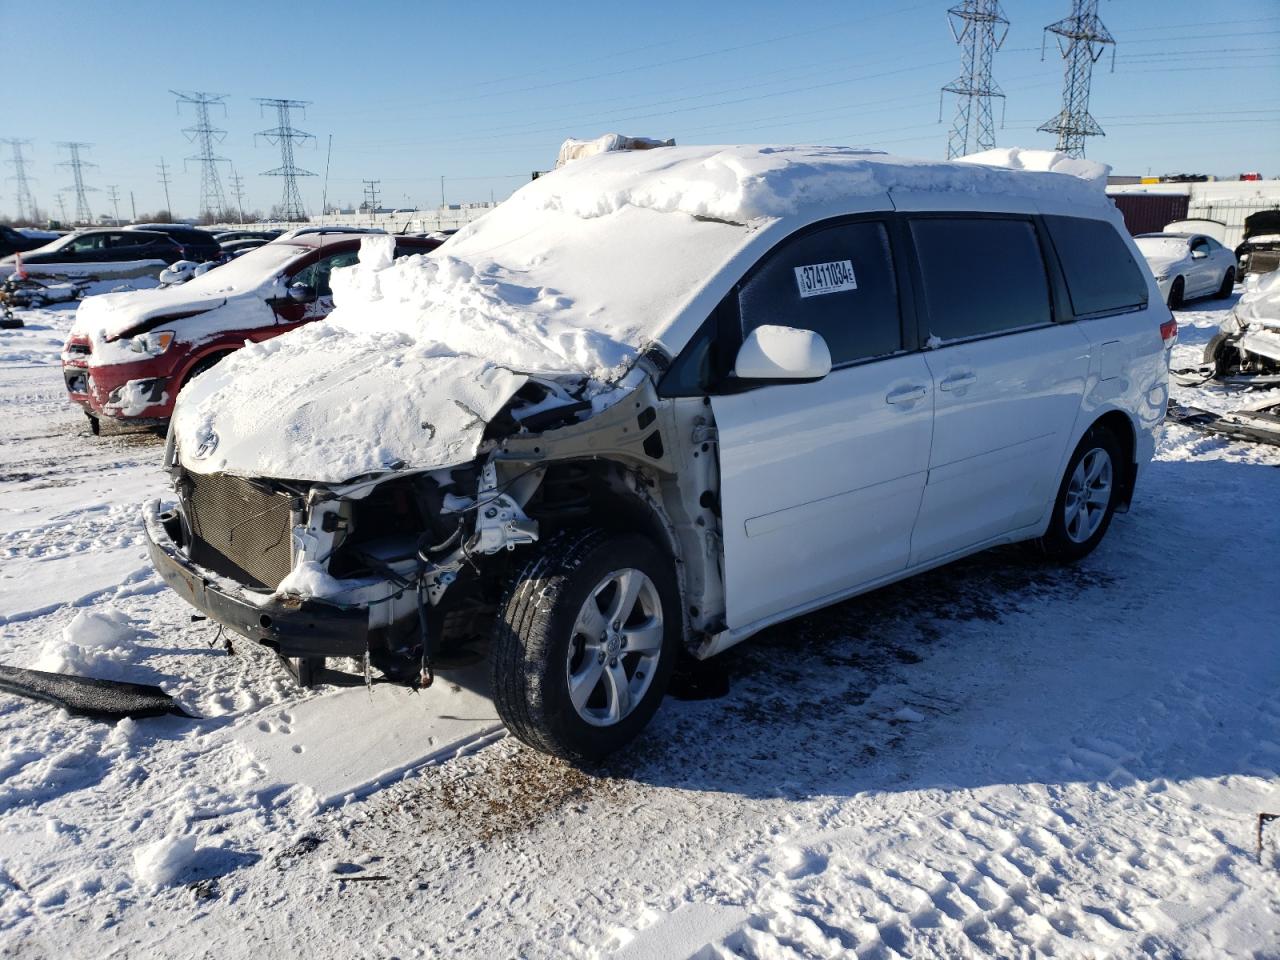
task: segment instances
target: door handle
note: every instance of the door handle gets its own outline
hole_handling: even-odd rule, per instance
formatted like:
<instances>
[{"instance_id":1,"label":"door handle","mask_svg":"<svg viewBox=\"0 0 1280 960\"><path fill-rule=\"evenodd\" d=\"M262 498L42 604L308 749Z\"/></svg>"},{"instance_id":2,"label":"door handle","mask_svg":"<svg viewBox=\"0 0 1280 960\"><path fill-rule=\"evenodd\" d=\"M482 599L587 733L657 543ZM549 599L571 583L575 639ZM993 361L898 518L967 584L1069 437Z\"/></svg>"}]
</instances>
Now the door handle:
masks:
<instances>
[{"instance_id":1,"label":"door handle","mask_svg":"<svg viewBox=\"0 0 1280 960\"><path fill-rule=\"evenodd\" d=\"M943 391L952 391L966 387L974 383L977 379L975 374L971 373L962 373L946 378L939 383L939 389Z\"/></svg>"},{"instance_id":2,"label":"door handle","mask_svg":"<svg viewBox=\"0 0 1280 960\"><path fill-rule=\"evenodd\" d=\"M908 403L923 399L927 395L927 391L926 387L919 385L914 386L905 387L892 391L886 395L885 401L890 404L897 404Z\"/></svg>"}]
</instances>

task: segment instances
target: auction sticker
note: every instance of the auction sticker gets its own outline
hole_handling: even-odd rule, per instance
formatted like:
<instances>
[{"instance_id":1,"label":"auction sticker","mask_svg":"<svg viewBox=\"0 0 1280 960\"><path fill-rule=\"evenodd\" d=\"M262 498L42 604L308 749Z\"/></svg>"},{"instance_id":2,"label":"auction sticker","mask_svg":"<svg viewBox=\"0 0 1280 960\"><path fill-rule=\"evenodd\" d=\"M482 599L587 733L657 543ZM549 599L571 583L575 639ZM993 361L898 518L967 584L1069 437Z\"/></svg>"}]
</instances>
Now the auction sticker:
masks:
<instances>
[{"instance_id":1,"label":"auction sticker","mask_svg":"<svg viewBox=\"0 0 1280 960\"><path fill-rule=\"evenodd\" d=\"M794 267L798 290L801 298L858 289L851 260L845 260Z\"/></svg>"}]
</instances>

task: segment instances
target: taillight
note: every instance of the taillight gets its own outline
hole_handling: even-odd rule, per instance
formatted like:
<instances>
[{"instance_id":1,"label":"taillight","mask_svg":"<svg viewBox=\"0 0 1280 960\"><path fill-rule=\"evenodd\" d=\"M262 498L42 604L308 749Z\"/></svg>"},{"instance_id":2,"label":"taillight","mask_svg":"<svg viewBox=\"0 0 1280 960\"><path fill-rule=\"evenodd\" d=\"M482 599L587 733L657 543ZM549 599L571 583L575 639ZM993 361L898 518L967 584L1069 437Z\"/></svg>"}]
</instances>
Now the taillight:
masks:
<instances>
[{"instance_id":1,"label":"taillight","mask_svg":"<svg viewBox=\"0 0 1280 960\"><path fill-rule=\"evenodd\" d=\"M1177 339L1178 327L1177 320L1171 316L1168 320L1161 324L1160 328L1160 332L1163 342L1166 347L1173 346Z\"/></svg>"}]
</instances>

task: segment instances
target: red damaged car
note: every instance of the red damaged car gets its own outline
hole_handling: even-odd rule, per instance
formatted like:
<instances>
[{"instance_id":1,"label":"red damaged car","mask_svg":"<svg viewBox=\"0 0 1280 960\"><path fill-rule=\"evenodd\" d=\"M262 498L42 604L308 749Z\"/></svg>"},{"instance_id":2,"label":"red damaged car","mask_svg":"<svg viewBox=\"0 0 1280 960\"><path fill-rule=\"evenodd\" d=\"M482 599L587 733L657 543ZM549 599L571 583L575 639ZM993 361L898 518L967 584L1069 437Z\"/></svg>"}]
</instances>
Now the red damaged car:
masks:
<instances>
[{"instance_id":1,"label":"red damaged car","mask_svg":"<svg viewBox=\"0 0 1280 960\"><path fill-rule=\"evenodd\" d=\"M329 278L333 269L356 263L363 233L305 228L257 248L178 287L93 296L82 302L61 358L69 398L84 409L96 434L103 418L124 425L157 426L166 423L182 385L249 341L262 341L327 315L334 308ZM441 243L434 238L398 237L395 257L428 252Z\"/></svg>"}]
</instances>

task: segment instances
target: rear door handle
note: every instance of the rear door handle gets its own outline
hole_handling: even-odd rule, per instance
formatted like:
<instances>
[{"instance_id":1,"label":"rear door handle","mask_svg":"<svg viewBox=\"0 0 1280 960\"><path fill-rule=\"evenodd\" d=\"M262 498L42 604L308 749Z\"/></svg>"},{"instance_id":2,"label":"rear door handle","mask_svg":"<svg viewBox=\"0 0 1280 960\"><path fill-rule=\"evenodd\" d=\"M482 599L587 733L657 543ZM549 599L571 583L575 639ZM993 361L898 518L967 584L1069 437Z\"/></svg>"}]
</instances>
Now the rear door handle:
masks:
<instances>
[{"instance_id":1,"label":"rear door handle","mask_svg":"<svg viewBox=\"0 0 1280 960\"><path fill-rule=\"evenodd\" d=\"M919 385L896 389L887 394L885 398L886 402L890 404L897 404L908 403L923 399L927 394L927 388Z\"/></svg>"},{"instance_id":2,"label":"rear door handle","mask_svg":"<svg viewBox=\"0 0 1280 960\"><path fill-rule=\"evenodd\" d=\"M942 380L939 384L939 389L943 391L951 391L972 385L976 380L976 375L972 373L964 373L955 375Z\"/></svg>"}]
</instances>

